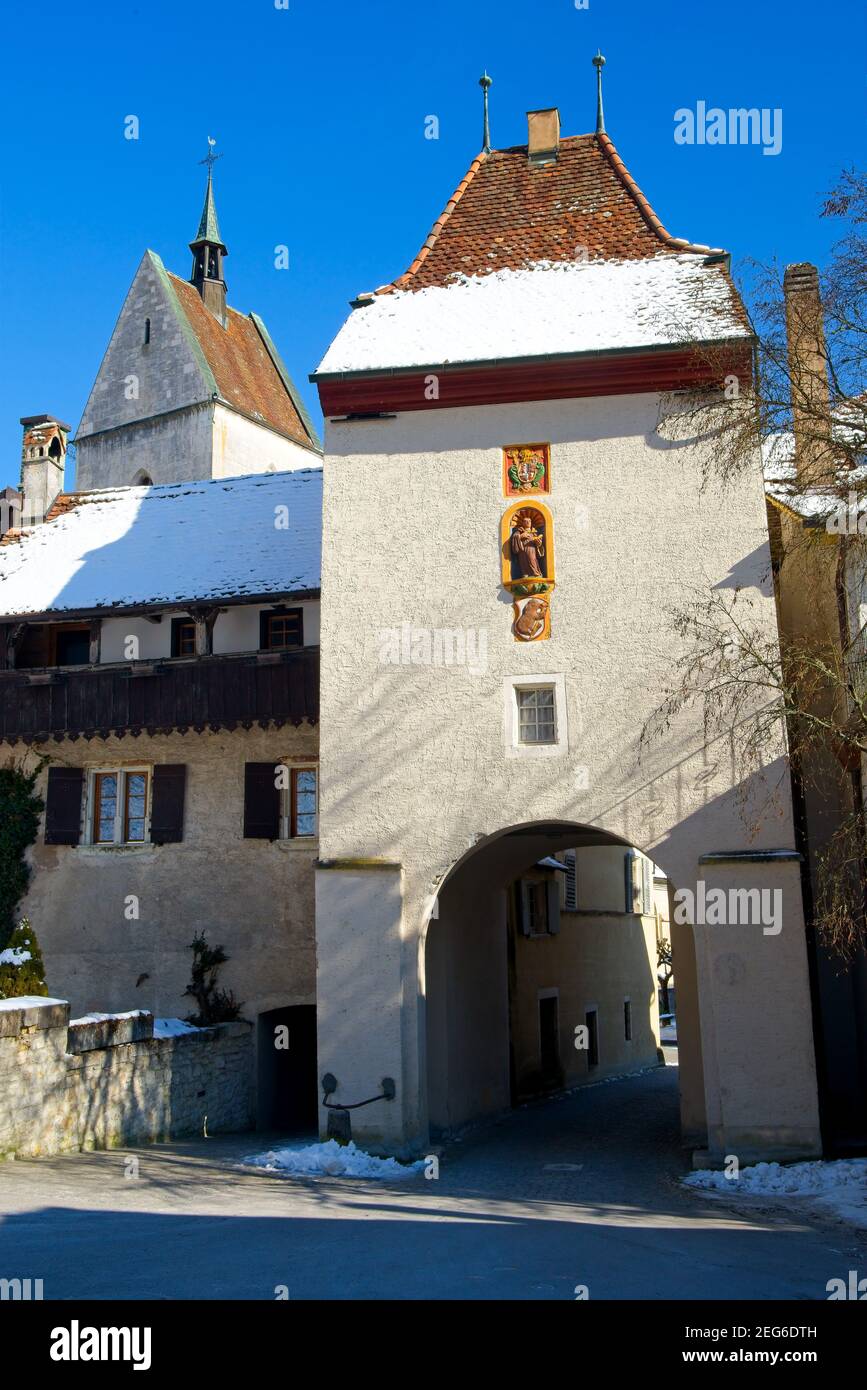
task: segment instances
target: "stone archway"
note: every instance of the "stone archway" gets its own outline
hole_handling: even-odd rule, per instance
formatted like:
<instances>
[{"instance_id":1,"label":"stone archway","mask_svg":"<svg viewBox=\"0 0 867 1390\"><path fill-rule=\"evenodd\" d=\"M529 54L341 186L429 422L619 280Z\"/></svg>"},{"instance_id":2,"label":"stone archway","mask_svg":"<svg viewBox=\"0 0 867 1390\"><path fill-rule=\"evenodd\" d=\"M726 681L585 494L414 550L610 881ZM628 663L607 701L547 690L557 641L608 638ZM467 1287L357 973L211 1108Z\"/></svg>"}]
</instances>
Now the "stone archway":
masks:
<instances>
[{"instance_id":1,"label":"stone archway","mask_svg":"<svg viewBox=\"0 0 867 1390\"><path fill-rule=\"evenodd\" d=\"M555 1090L656 1064L659 1042L653 909L627 913L624 869L643 860L627 842L598 828L563 821L516 826L481 841L459 860L443 881L420 941L419 977L424 1023L423 1071L430 1133L435 1138L529 1098L536 1091ZM682 1131L688 1143L703 1147L706 1141L701 1047L692 927L676 930L674 946L683 1022L679 1035ZM527 885L541 887L546 876L552 916L543 924L519 921ZM567 874L552 870L550 855L575 854L575 887L570 895L556 882ZM546 1076L546 1044L557 1048L554 1074Z\"/></svg>"}]
</instances>

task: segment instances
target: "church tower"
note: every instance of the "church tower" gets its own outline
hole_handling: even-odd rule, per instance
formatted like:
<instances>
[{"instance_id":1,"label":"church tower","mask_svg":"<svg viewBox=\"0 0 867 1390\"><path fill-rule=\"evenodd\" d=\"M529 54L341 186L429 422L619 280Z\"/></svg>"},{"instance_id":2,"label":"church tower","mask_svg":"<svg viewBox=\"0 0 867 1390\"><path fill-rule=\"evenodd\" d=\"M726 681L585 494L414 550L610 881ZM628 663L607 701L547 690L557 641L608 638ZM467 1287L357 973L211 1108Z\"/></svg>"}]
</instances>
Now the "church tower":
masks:
<instances>
[{"instance_id":1,"label":"church tower","mask_svg":"<svg viewBox=\"0 0 867 1390\"><path fill-rule=\"evenodd\" d=\"M206 194L196 239L189 245L194 257L191 278L205 305L225 328L227 324L227 289L223 273L223 259L228 253L220 234L214 198L212 172L214 163L219 156L214 155L210 149L205 161L208 165L208 173Z\"/></svg>"},{"instance_id":2,"label":"church tower","mask_svg":"<svg viewBox=\"0 0 867 1390\"><path fill-rule=\"evenodd\" d=\"M84 411L76 437L77 455L76 491L134 485L154 485L289 470L318 463L321 447L313 424L262 319L257 314L243 314L228 306L223 266L227 250L218 225L212 170L217 158L209 140L207 185L197 235L190 245L193 261L189 280L169 272L156 252L146 250L124 303Z\"/></svg>"}]
</instances>

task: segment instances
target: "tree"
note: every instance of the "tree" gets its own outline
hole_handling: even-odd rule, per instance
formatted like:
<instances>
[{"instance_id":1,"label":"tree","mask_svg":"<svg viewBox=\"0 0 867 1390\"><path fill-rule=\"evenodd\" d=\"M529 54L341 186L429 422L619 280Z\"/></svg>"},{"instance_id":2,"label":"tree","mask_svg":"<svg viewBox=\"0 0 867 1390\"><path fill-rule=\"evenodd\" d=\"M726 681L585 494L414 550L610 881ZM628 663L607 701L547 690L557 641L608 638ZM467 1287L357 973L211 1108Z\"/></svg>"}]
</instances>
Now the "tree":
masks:
<instances>
[{"instance_id":1,"label":"tree","mask_svg":"<svg viewBox=\"0 0 867 1390\"><path fill-rule=\"evenodd\" d=\"M839 591L867 599L867 341L867 175L845 170L822 204L821 217L839 221L842 231L815 294L793 292L793 279L809 280L810 267L795 267L787 286L778 266L749 265L746 293L756 342L754 379L748 386L731 376L731 347L695 349L716 386L665 399L660 408L659 431L673 438L691 437L702 451L705 474L726 483L764 458L770 493L783 505L769 509L774 580L781 600L780 566L807 595L813 584L825 583L830 620L788 619L782 602L780 632L770 632L753 594L746 589L699 591L670 615L684 646L671 686L641 735L643 744L660 734L686 706L701 705L706 739L727 738L743 780L767 764L769 750L783 750L781 777L790 769L800 794L820 796L834 806L833 827L816 859L815 923L821 942L845 961L867 942L867 849L863 808L851 775L867 752L867 624L854 640L840 628Z\"/></svg>"},{"instance_id":2,"label":"tree","mask_svg":"<svg viewBox=\"0 0 867 1390\"><path fill-rule=\"evenodd\" d=\"M45 980L45 969L37 939L28 919L24 917L12 932L6 945L0 952L0 1000L27 996L47 997L48 993Z\"/></svg>"},{"instance_id":3,"label":"tree","mask_svg":"<svg viewBox=\"0 0 867 1390\"><path fill-rule=\"evenodd\" d=\"M25 851L36 841L40 816L45 804L35 791L36 781L43 765L41 761L29 773L14 763L0 769L0 951L6 947L16 926L18 906L27 891L31 873Z\"/></svg>"},{"instance_id":4,"label":"tree","mask_svg":"<svg viewBox=\"0 0 867 1390\"><path fill-rule=\"evenodd\" d=\"M671 942L665 938L661 937L657 941L657 958L659 987L662 997L662 1012L666 1014L671 1013L669 990L670 982L673 976L673 962Z\"/></svg>"},{"instance_id":5,"label":"tree","mask_svg":"<svg viewBox=\"0 0 867 1390\"><path fill-rule=\"evenodd\" d=\"M190 945L193 955L191 980L184 993L194 999L198 1006L198 1012L187 1019L193 1025L204 1027L235 1020L239 1017L241 1006L235 999L233 992L218 987L218 978L221 967L229 959L221 945L214 947L209 946L205 934L201 932L196 934Z\"/></svg>"}]
</instances>

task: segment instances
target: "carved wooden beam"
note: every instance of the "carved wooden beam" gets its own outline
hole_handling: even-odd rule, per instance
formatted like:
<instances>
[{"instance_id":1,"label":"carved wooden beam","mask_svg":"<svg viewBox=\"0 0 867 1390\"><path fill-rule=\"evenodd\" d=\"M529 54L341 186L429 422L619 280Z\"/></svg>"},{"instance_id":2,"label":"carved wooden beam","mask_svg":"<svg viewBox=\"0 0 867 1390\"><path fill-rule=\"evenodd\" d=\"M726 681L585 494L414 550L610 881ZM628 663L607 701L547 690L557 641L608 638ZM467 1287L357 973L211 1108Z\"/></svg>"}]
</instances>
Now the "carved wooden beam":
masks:
<instances>
[{"instance_id":1,"label":"carved wooden beam","mask_svg":"<svg viewBox=\"0 0 867 1390\"><path fill-rule=\"evenodd\" d=\"M99 616L91 619L90 626L89 661L91 665L98 665L100 662L101 634L102 620Z\"/></svg>"},{"instance_id":2,"label":"carved wooden beam","mask_svg":"<svg viewBox=\"0 0 867 1390\"><path fill-rule=\"evenodd\" d=\"M15 669L17 654L27 629L26 622L10 625L7 631L6 642L6 659L7 669Z\"/></svg>"},{"instance_id":3,"label":"carved wooden beam","mask_svg":"<svg viewBox=\"0 0 867 1390\"><path fill-rule=\"evenodd\" d=\"M198 607L191 610L195 625L195 648L197 656L206 656L212 654L213 632L214 626L220 611L219 607Z\"/></svg>"}]
</instances>

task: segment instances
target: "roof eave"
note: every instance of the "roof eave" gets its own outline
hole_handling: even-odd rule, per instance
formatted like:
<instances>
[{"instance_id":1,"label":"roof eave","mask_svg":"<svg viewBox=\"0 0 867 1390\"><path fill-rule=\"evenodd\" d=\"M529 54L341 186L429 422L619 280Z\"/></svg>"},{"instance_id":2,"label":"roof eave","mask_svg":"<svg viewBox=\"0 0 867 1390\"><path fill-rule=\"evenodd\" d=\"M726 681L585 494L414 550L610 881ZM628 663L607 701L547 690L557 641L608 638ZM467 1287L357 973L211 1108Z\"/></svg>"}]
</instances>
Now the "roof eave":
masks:
<instances>
[{"instance_id":1,"label":"roof eave","mask_svg":"<svg viewBox=\"0 0 867 1390\"><path fill-rule=\"evenodd\" d=\"M415 375L431 372L441 373L572 360L577 362L601 358L632 357L706 349L718 349L737 345L752 346L757 340L753 333L745 333L714 339L705 339L659 344L636 345L624 348L594 349L581 352L546 353L521 357L504 357L489 359L475 359L445 363L422 363L404 367L378 367L328 372L314 371L308 378L314 384L322 381Z\"/></svg>"},{"instance_id":2,"label":"roof eave","mask_svg":"<svg viewBox=\"0 0 867 1390\"><path fill-rule=\"evenodd\" d=\"M259 594L194 596L144 604L99 606L73 609L49 609L36 613L14 613L0 614L0 623L29 623L34 624L67 621L100 617L125 617L138 615L188 611L193 607L228 607L281 602L286 599L298 601L319 599L321 592L320 586L298 589L269 590Z\"/></svg>"}]
</instances>

